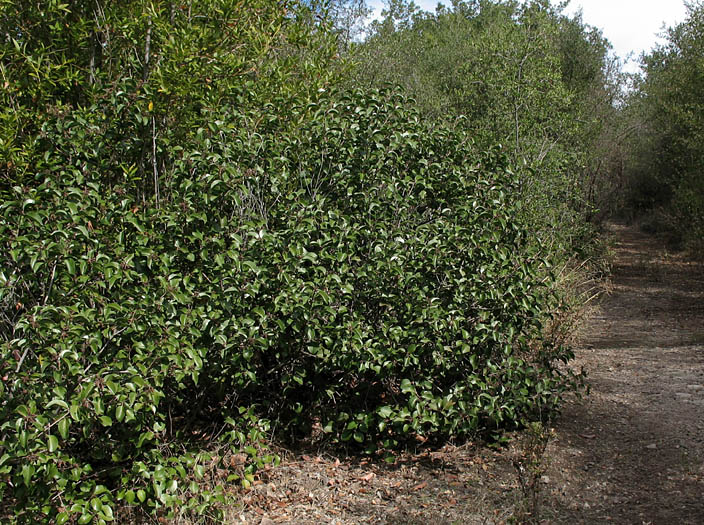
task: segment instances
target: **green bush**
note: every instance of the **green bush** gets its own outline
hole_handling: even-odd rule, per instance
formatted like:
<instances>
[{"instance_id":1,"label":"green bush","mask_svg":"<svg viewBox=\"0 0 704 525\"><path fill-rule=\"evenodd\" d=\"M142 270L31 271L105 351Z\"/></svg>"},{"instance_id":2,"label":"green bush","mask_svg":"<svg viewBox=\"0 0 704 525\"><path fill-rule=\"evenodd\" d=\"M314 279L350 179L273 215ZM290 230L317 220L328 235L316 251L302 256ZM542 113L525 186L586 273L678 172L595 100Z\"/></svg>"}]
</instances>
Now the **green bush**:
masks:
<instances>
[{"instance_id":1,"label":"green bush","mask_svg":"<svg viewBox=\"0 0 704 525\"><path fill-rule=\"evenodd\" d=\"M299 435L318 423L333 439L358 443L367 451L391 447L417 434L443 439L516 424L552 408L566 383L552 366L555 359L569 357L560 350L533 348L551 306L550 273L533 249L529 234L516 221L511 197L516 181L498 150L477 158L465 157L466 136L459 132L425 125L403 97L391 92L332 94L283 116L273 104L247 114L227 107L188 140L164 152L174 159L168 199L144 201L130 192L131 171L118 163L124 142L106 142L113 121L94 107L59 116L41 130L48 143L35 184L14 186L0 208L2 331L10 336L2 345L0 491L22 519L109 520L119 505L141 504L148 509L189 505L196 510L220 497L218 491L201 493L194 482L203 475L206 438L247 448L272 426ZM242 478L266 458L251 449L253 466ZM300 118L300 128L292 129L288 120Z\"/></svg>"},{"instance_id":2,"label":"green bush","mask_svg":"<svg viewBox=\"0 0 704 525\"><path fill-rule=\"evenodd\" d=\"M395 445L398 438L418 434L434 436L460 436L502 423L511 425L539 408L551 406L556 389L549 372L524 361L530 340L539 334L550 299L550 276L532 248L535 242L516 221L510 195L516 192L516 178L510 172L501 153L493 152L476 159L468 156L468 136L440 127L427 127L404 99L388 92L370 96L359 93L315 111L292 145L276 139L290 163L281 171L298 180L284 208L284 216L268 215L267 226L283 232L270 238L264 233L266 257L276 267L267 280L281 283L264 310L282 321L255 352L279 367L267 374L276 414L290 414L290 423L306 426L316 421L336 438L359 442L368 450Z\"/></svg>"},{"instance_id":3,"label":"green bush","mask_svg":"<svg viewBox=\"0 0 704 525\"><path fill-rule=\"evenodd\" d=\"M0 1L0 14L18 38L0 41L0 71L8 78L0 118L0 151L5 153L0 196L0 517L15 522L107 522L130 506L162 518L178 512L214 512L227 498L227 482L251 483L255 469L276 459L261 446L264 436L313 437L352 445L367 453L392 448L420 435L441 440L514 426L552 411L569 381L554 365L570 353L543 340L541 333L557 303L551 273L539 241L520 220L519 185L500 148L480 154L462 126L429 125L396 90L341 92L333 88L340 71L334 64L335 40L304 5L210 0L187 7L137 1L115 4L96 16L91 3L32 5ZM230 452L245 453L247 461L228 461Z\"/></svg>"}]
</instances>

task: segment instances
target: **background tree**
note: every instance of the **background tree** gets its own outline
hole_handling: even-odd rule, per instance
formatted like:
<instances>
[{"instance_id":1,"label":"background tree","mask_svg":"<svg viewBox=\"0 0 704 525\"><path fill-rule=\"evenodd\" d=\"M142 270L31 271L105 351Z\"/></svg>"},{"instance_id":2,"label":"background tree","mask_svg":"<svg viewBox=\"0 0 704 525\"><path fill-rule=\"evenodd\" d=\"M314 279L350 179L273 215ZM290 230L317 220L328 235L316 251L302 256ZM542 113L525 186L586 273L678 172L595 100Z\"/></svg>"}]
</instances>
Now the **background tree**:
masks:
<instances>
[{"instance_id":1,"label":"background tree","mask_svg":"<svg viewBox=\"0 0 704 525\"><path fill-rule=\"evenodd\" d=\"M689 5L686 21L664 32L668 41L641 58L645 75L637 81L635 91L629 102L629 111L641 119L640 131L633 143L633 160L628 171L628 193L629 205L636 213L660 211L661 224L699 250L704 236L704 178L701 173L704 162L704 65L704 6L700 1Z\"/></svg>"},{"instance_id":2,"label":"background tree","mask_svg":"<svg viewBox=\"0 0 704 525\"><path fill-rule=\"evenodd\" d=\"M354 50L354 58L359 64L356 81L373 85L385 82L401 84L415 98L426 117L438 121L452 121L461 115L463 120L456 122L470 133L478 150L496 143L501 144L520 171L521 181L519 200L537 235L549 235L569 251L585 243L585 220L594 217L596 173L601 173L595 148L618 96L618 79L614 65L608 58L609 45L599 32L585 25L579 15L571 19L547 1L518 2L500 0L454 1L450 7L439 7L434 14L422 12L411 2L395 0L388 3L381 20L373 22L368 39Z\"/></svg>"}]
</instances>

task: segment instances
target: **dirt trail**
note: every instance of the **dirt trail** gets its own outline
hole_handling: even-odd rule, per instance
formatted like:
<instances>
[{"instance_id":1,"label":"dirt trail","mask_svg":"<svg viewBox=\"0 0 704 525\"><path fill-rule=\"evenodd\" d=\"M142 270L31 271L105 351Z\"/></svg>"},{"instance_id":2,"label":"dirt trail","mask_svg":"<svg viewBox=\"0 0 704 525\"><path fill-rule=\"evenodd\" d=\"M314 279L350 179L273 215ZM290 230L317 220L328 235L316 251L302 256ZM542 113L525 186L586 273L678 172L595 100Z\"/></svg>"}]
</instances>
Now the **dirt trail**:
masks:
<instances>
[{"instance_id":1,"label":"dirt trail","mask_svg":"<svg viewBox=\"0 0 704 525\"><path fill-rule=\"evenodd\" d=\"M611 292L604 297L584 328L575 364L588 370L591 395L581 402L569 404L557 425L557 438L547 450L552 462L549 473L552 496L545 509L547 523L704 524L704 266L667 253L658 241L631 228L614 224L611 228L616 240Z\"/></svg>"},{"instance_id":2,"label":"dirt trail","mask_svg":"<svg viewBox=\"0 0 704 525\"><path fill-rule=\"evenodd\" d=\"M539 524L704 524L704 265L667 253L655 239L625 226L611 226L616 241L614 270L608 294L604 295L584 327L574 366L588 370L591 395L568 402L543 459L547 469L539 474ZM393 465L351 457L332 457L327 451L287 453L282 465L263 473L243 497L244 506L232 510L227 523L248 524L415 524L450 525L510 523L527 496L520 488L513 461L520 456L525 436L518 434L509 448L494 451L482 445L467 444L405 454Z\"/></svg>"}]
</instances>

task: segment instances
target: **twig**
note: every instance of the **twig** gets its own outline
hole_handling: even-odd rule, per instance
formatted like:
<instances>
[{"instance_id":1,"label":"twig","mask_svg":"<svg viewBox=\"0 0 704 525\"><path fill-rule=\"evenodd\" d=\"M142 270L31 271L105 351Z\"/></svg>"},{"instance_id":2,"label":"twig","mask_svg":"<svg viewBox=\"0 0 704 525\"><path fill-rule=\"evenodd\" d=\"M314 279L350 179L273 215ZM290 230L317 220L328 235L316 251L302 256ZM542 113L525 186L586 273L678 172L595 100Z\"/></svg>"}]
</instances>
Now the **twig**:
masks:
<instances>
[{"instance_id":1,"label":"twig","mask_svg":"<svg viewBox=\"0 0 704 525\"><path fill-rule=\"evenodd\" d=\"M52 272L49 284L43 300L42 305L45 306L48 300L55 277L55 272L57 263L55 260L52 270ZM23 363L26 358L30 348L28 346L21 356L18 362L15 373L19 373L20 370Z\"/></svg>"},{"instance_id":2,"label":"twig","mask_svg":"<svg viewBox=\"0 0 704 525\"><path fill-rule=\"evenodd\" d=\"M152 164L153 168L154 188L155 194L156 204L157 210L159 207L159 182L157 162L156 132L155 123L155 118L156 117L152 116Z\"/></svg>"},{"instance_id":3,"label":"twig","mask_svg":"<svg viewBox=\"0 0 704 525\"><path fill-rule=\"evenodd\" d=\"M53 266L51 275L49 285L46 292L42 305L45 306L47 302L50 295L53 284L55 277L55 272L57 264L57 261L55 261Z\"/></svg>"}]
</instances>

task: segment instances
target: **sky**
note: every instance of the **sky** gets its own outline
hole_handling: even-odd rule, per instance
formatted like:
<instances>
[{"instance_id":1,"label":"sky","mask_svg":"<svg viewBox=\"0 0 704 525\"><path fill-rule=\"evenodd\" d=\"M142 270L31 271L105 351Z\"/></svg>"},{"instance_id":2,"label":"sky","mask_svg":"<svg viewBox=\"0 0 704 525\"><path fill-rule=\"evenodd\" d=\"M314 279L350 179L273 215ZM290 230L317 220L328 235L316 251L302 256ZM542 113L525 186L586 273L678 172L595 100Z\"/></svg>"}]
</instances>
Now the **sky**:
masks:
<instances>
[{"instance_id":1,"label":"sky","mask_svg":"<svg viewBox=\"0 0 704 525\"><path fill-rule=\"evenodd\" d=\"M573 15L580 7L583 12L583 22L602 30L604 36L612 43L614 53L624 60L632 53L631 59L625 63L624 71L631 72L638 72L638 58L642 52L647 52L658 43L664 42L656 36L663 30L663 25L673 26L685 20L686 14L685 0L571 0L566 12ZM439 0L415 0L416 4L426 11L434 11ZM380 14L383 4L383 0L368 0L368 5L375 9L376 16ZM445 1L446 6L451 2Z\"/></svg>"}]
</instances>

